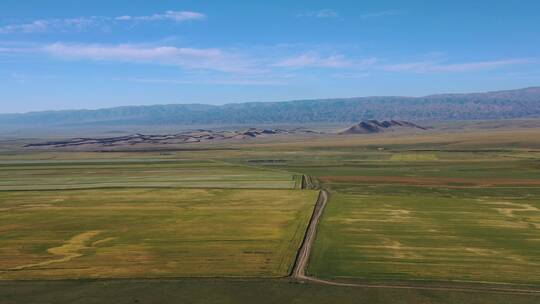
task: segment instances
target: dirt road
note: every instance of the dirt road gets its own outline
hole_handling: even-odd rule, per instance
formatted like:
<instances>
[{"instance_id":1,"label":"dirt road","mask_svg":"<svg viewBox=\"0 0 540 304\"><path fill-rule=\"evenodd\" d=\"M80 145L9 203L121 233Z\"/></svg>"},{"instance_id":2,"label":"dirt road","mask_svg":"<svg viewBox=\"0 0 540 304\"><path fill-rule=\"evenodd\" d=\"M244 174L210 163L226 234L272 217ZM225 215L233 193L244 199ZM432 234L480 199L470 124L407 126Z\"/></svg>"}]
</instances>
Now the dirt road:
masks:
<instances>
[{"instance_id":1,"label":"dirt road","mask_svg":"<svg viewBox=\"0 0 540 304\"><path fill-rule=\"evenodd\" d=\"M328 192L325 190L321 190L318 198L305 236L296 258L295 264L292 271L291 276L296 279L305 280L309 280L310 278L306 276L305 272L307 265L311 252L316 235L317 227L322 214L328 200Z\"/></svg>"}]
</instances>

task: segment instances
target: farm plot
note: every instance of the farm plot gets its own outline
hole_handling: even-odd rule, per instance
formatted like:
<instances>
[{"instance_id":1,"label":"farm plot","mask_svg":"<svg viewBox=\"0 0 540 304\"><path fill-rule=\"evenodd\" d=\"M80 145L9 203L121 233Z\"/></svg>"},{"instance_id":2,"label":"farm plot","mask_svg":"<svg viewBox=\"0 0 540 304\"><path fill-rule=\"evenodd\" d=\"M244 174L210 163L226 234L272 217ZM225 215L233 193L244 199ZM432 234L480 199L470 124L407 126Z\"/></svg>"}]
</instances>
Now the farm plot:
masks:
<instances>
[{"instance_id":1,"label":"farm plot","mask_svg":"<svg viewBox=\"0 0 540 304\"><path fill-rule=\"evenodd\" d=\"M94 161L90 162L64 161L49 162L45 161L15 164L11 163L0 164L0 190L37 190L68 189L108 188L135 187L172 187L195 188L235 188L294 189L297 185L294 175L282 172L212 161L170 160L159 160L137 161L133 159L126 159L113 161Z\"/></svg>"},{"instance_id":2,"label":"farm plot","mask_svg":"<svg viewBox=\"0 0 540 304\"><path fill-rule=\"evenodd\" d=\"M263 277L286 276L290 270L303 236L317 196L317 191L217 189L177 189L138 188L134 189L98 189L42 191L0 191L0 279L126 278L187 277L223 277L228 276Z\"/></svg>"},{"instance_id":3,"label":"farm plot","mask_svg":"<svg viewBox=\"0 0 540 304\"><path fill-rule=\"evenodd\" d=\"M535 284L540 284L540 188L528 187L495 187L460 189L428 186L424 187L405 185L363 185L348 183L344 184L332 184L333 192L320 227L309 270L312 275L329 279L350 278L366 280L429 281L457 281Z\"/></svg>"}]
</instances>

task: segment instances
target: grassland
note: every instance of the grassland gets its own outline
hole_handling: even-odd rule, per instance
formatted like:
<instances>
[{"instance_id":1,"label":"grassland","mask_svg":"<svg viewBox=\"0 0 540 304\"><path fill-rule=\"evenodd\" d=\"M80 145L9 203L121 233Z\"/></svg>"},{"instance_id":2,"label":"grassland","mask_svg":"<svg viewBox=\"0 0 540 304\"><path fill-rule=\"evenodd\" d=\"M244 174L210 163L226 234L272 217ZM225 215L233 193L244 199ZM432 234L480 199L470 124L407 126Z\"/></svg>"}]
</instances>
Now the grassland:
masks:
<instances>
[{"instance_id":1,"label":"grassland","mask_svg":"<svg viewBox=\"0 0 540 304\"><path fill-rule=\"evenodd\" d=\"M192 151L108 152L50 152L0 153L0 232L0 261L3 269L16 269L0 273L0 299L7 303L37 295L41 299L75 303L162 303L182 301L196 303L289 302L312 303L538 303L539 296L441 290L408 290L297 284L275 279L171 279L175 277L281 277L289 270L301 237L299 231L304 228L316 197L316 191L298 190L302 173L314 177L331 195L322 219L307 273L327 280L386 285L467 287L482 284L491 287L540 289L540 142L537 130L485 132L412 135L353 136L252 142ZM135 278L152 277L156 280L38 281L33 284L17 281L26 272L29 278L85 278L94 277ZM111 258L124 253L127 261ZM41 264L16 271L23 265Z\"/></svg>"},{"instance_id":2,"label":"grassland","mask_svg":"<svg viewBox=\"0 0 540 304\"><path fill-rule=\"evenodd\" d=\"M326 279L346 279L376 281L458 281L508 283L540 285L540 160L537 152L503 151L368 151L355 153L354 149L337 154L320 156L315 162L304 159L290 160L288 165L292 170L305 172L318 177L324 187L331 190L331 198L322 221L309 269L309 274Z\"/></svg>"},{"instance_id":3,"label":"grassland","mask_svg":"<svg viewBox=\"0 0 540 304\"><path fill-rule=\"evenodd\" d=\"M44 160L10 161L0 162L0 190L37 190L133 187L173 187L196 188L256 188L279 189L292 189L296 187L295 177L291 174L209 160L161 159L146 159L128 158L126 159L100 159L87 161L75 160Z\"/></svg>"},{"instance_id":4,"label":"grassland","mask_svg":"<svg viewBox=\"0 0 540 304\"><path fill-rule=\"evenodd\" d=\"M230 276L265 277L286 276L291 268L296 251L299 247L317 195L317 191L272 190L178 189L100 189L95 190L43 191L3 191L0 196L0 232L0 279L116 278Z\"/></svg>"},{"instance_id":5,"label":"grassland","mask_svg":"<svg viewBox=\"0 0 540 304\"><path fill-rule=\"evenodd\" d=\"M288 274L301 241L317 195L316 191L292 191L301 187L301 176L282 171L241 164L232 164L215 157L201 157L199 152L189 153L74 153L31 153L18 156L11 153L0 154L0 279L122 278L147 277L223 277L227 276L266 277L284 276Z\"/></svg>"},{"instance_id":6,"label":"grassland","mask_svg":"<svg viewBox=\"0 0 540 304\"><path fill-rule=\"evenodd\" d=\"M439 194L435 191L416 191L413 186L375 186L354 187L355 194L348 187L346 192L335 192L321 226L310 269L314 276L328 278L350 278L379 281L383 280L464 281L513 283L524 284L540 284L540 200L540 188L530 190L522 188L513 191L494 189L477 189L464 193L459 189L439 189Z\"/></svg>"},{"instance_id":7,"label":"grassland","mask_svg":"<svg viewBox=\"0 0 540 304\"><path fill-rule=\"evenodd\" d=\"M274 154L282 162L264 165L278 169L305 173L318 178L323 187L330 190L331 197L320 226L308 272L313 276L333 280L397 283L410 282L483 282L540 285L540 152L532 147L516 149L510 146L500 145L497 149L463 146L458 149L426 144L424 149L401 138L402 144L390 146L374 144L368 137L366 145L355 143L354 136L346 147L340 140L330 141L327 146L308 146L302 151L310 157L302 157L292 154ZM389 139L381 138L379 143L384 143Z\"/></svg>"},{"instance_id":8,"label":"grassland","mask_svg":"<svg viewBox=\"0 0 540 304\"><path fill-rule=\"evenodd\" d=\"M107 303L121 304L144 303L164 304L169 303L222 304L253 303L269 304L280 303L296 303L325 304L329 303L360 304L386 303L399 304L473 304L538 304L538 296L481 292L410 290L347 287L292 283L286 280L267 279L263 280L211 279L161 279L159 280L108 280L86 281L81 280L16 282L0 281L0 300L3 304L36 303L100 304Z\"/></svg>"}]
</instances>

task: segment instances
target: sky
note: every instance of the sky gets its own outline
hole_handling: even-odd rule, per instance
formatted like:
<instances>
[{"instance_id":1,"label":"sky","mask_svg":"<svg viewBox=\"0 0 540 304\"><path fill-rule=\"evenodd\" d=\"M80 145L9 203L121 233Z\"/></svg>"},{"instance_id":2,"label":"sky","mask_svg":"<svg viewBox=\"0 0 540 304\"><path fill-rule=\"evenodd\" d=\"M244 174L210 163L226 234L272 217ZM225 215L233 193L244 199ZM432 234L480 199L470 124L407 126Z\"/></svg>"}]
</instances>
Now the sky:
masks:
<instances>
[{"instance_id":1,"label":"sky","mask_svg":"<svg viewBox=\"0 0 540 304\"><path fill-rule=\"evenodd\" d=\"M247 0L243 1L121 0L1 0L0 5L0 113L71 109L91 109L131 105L186 103L222 104L227 103L384 95L419 96L437 93L470 92L521 88L540 85L540 0L390 1Z\"/></svg>"}]
</instances>

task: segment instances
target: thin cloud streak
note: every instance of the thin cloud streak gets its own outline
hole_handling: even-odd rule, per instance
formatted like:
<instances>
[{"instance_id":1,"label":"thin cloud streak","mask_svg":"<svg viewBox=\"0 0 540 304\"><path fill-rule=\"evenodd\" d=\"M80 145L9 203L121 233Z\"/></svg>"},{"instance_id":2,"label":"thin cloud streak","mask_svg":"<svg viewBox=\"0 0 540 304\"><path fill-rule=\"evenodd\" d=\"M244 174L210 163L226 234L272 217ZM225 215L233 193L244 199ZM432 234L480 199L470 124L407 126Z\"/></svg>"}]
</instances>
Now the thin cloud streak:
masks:
<instances>
[{"instance_id":1,"label":"thin cloud streak","mask_svg":"<svg viewBox=\"0 0 540 304\"><path fill-rule=\"evenodd\" d=\"M6 34L18 32L23 33L27 33L44 32L49 29L52 22L53 21L41 20L36 20L32 22L24 24L8 25L1 27L0 28L0 34Z\"/></svg>"},{"instance_id":2,"label":"thin cloud streak","mask_svg":"<svg viewBox=\"0 0 540 304\"><path fill-rule=\"evenodd\" d=\"M119 81L123 81L139 83L160 84L192 85L228 85L251 86L269 86L284 85L287 84L281 81L273 80L249 79L238 79L234 78L218 79L171 79L149 78L115 78L112 80Z\"/></svg>"},{"instance_id":3,"label":"thin cloud streak","mask_svg":"<svg viewBox=\"0 0 540 304\"><path fill-rule=\"evenodd\" d=\"M231 49L141 45L129 44L77 44L60 42L46 45L21 45L13 46L0 44L0 54L8 56L24 55L29 56L37 56L44 54L66 60L83 60L145 64L155 64L175 66L190 70L205 70L218 72L242 74L257 78L261 75L271 75L278 76L291 71L307 71L311 69L330 69L340 73L359 71L374 73L381 72L426 74L441 73L456 73L477 72L508 68L525 64L537 64L539 59L529 58L505 58L497 60L453 63L444 58L426 59L420 61L404 62L393 62L384 58L370 57L362 58L347 56L342 54L322 55L315 51L310 51L294 56L266 54L261 54L251 49Z\"/></svg>"},{"instance_id":4,"label":"thin cloud streak","mask_svg":"<svg viewBox=\"0 0 540 304\"><path fill-rule=\"evenodd\" d=\"M449 72L453 73L462 72L470 72L487 70L491 70L504 67L522 64L529 63L531 59L505 59L507 60L485 61L462 63L444 63L431 61L417 62L402 63L386 65L382 67L382 70L392 72L402 72L425 73L434 73Z\"/></svg>"},{"instance_id":5,"label":"thin cloud streak","mask_svg":"<svg viewBox=\"0 0 540 304\"><path fill-rule=\"evenodd\" d=\"M93 16L89 17L84 17L61 19L41 19L33 21L29 23L22 24L8 25L0 27L0 34L21 33L38 33L50 31L82 30L89 27L98 25L107 18L104 17Z\"/></svg>"},{"instance_id":6,"label":"thin cloud streak","mask_svg":"<svg viewBox=\"0 0 540 304\"><path fill-rule=\"evenodd\" d=\"M322 10L311 11L303 13L298 15L298 17L303 17L322 18L338 18L340 17L338 12L332 9L320 9Z\"/></svg>"},{"instance_id":7,"label":"thin cloud streak","mask_svg":"<svg viewBox=\"0 0 540 304\"><path fill-rule=\"evenodd\" d=\"M375 64L378 60L374 57L363 59L350 59L343 55L333 55L325 57L313 52L308 52L298 56L286 58L273 65L274 67L295 68L331 68L335 69L346 68L366 68Z\"/></svg>"},{"instance_id":8,"label":"thin cloud streak","mask_svg":"<svg viewBox=\"0 0 540 304\"><path fill-rule=\"evenodd\" d=\"M176 65L191 69L204 69L228 72L242 72L248 68L247 64L237 55L228 53L220 49L210 48L206 49L200 48L183 48L168 46L151 47L125 44L124 45L74 44L55 43L41 48L45 53L65 59L84 59L98 61L111 61L145 63L155 63L169 65Z\"/></svg>"},{"instance_id":9,"label":"thin cloud streak","mask_svg":"<svg viewBox=\"0 0 540 304\"><path fill-rule=\"evenodd\" d=\"M6 25L0 27L0 34L23 33L38 33L54 31L59 31L61 32L73 30L82 30L94 27L105 27L112 24L131 22L147 22L170 21L177 23L189 21L200 20L206 19L206 15L198 12L186 11L166 11L165 13L146 16L129 16L127 15L114 17L96 16L58 19L40 19L27 23Z\"/></svg>"},{"instance_id":10,"label":"thin cloud streak","mask_svg":"<svg viewBox=\"0 0 540 304\"><path fill-rule=\"evenodd\" d=\"M306 67L312 67L335 68L339 68L348 67L353 64L341 55L335 55L326 57L322 57L316 54L310 53L306 53L298 56L285 59L275 64L274 66L279 67L299 68Z\"/></svg>"},{"instance_id":11,"label":"thin cloud streak","mask_svg":"<svg viewBox=\"0 0 540 304\"><path fill-rule=\"evenodd\" d=\"M162 14L156 14L148 16L131 16L127 15L116 17L115 20L120 21L153 21L170 20L176 22L180 22L192 20L201 20L206 18L206 15L201 13L189 11L167 11Z\"/></svg>"}]
</instances>

